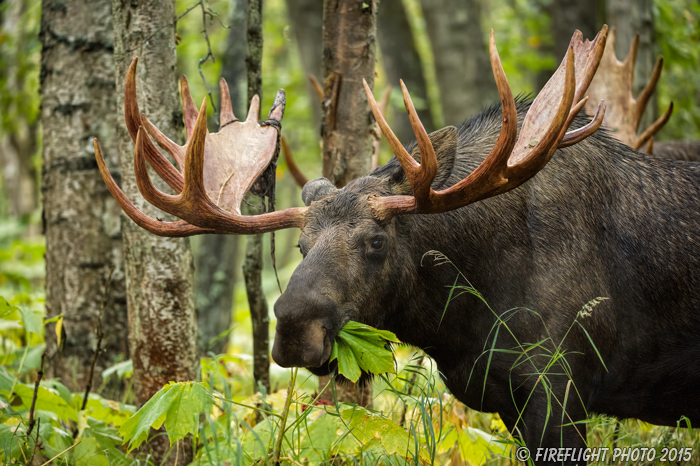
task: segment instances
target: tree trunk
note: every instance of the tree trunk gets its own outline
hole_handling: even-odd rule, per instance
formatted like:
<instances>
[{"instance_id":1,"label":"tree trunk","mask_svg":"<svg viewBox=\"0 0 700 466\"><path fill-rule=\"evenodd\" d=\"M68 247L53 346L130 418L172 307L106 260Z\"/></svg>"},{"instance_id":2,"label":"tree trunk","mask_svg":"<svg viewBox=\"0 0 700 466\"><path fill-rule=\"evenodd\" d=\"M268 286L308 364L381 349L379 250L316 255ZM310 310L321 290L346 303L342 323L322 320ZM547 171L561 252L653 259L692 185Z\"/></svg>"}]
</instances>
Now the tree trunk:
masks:
<instances>
[{"instance_id":1,"label":"tree trunk","mask_svg":"<svg viewBox=\"0 0 700 466\"><path fill-rule=\"evenodd\" d=\"M321 79L322 66L321 55L322 51L321 46L323 22L323 2L318 0L286 0L287 11L293 33L296 39L304 71L308 75L313 75L316 79ZM307 79L307 86L312 102L311 102L315 125L321 123L321 106L317 99L317 95L311 83Z\"/></svg>"},{"instance_id":2,"label":"tree trunk","mask_svg":"<svg viewBox=\"0 0 700 466\"><path fill-rule=\"evenodd\" d=\"M129 343L133 361L134 392L137 404L141 405L168 382L193 380L196 376L196 321L194 309L193 264L188 240L184 239L158 237L143 230L123 215L122 227L129 313ZM178 97L175 45L175 0L148 2L112 0L115 34L115 55L117 94L117 130L122 172L122 189L140 211L153 217L172 219L146 202L140 195L135 182L133 163L133 144L124 124L123 102L125 73L133 57L139 56L137 75L137 94L140 110L164 133L175 139L181 139L183 126L181 108ZM166 435L154 437L148 446L157 464L161 464L170 447ZM168 456L165 464L174 464L177 457L180 464L188 464L192 459L191 441L180 441L179 451ZM164 183L160 183L160 188L170 193Z\"/></svg>"},{"instance_id":3,"label":"tree trunk","mask_svg":"<svg viewBox=\"0 0 700 466\"><path fill-rule=\"evenodd\" d=\"M195 306L197 310L198 331L198 346L200 354L205 354L210 351L217 354L223 352L230 337L215 338L231 327L234 289L238 267L238 252L240 237L236 235L203 235L197 239L195 262ZM245 118L244 103L245 96L246 18L247 0L233 0L226 50L223 55L221 73L229 85L233 111L240 118Z\"/></svg>"},{"instance_id":4,"label":"tree trunk","mask_svg":"<svg viewBox=\"0 0 700 466\"><path fill-rule=\"evenodd\" d=\"M399 86L399 80L403 80L409 91L416 107L419 118L429 132L436 129L431 115L426 84L421 63L407 16L407 13L401 1L382 2L378 17L378 27L379 43L382 53L382 59L387 75L389 84L393 87ZM392 120L392 128L403 143L407 143L415 138L404 105L392 107L395 116Z\"/></svg>"},{"instance_id":5,"label":"tree trunk","mask_svg":"<svg viewBox=\"0 0 700 466\"><path fill-rule=\"evenodd\" d=\"M324 116L322 125L323 147L323 174L337 186L342 187L352 180L368 173L372 151L372 138L370 134L373 120L362 83L363 77L373 89L376 48L376 21L378 4L376 0L361 2L350 0L325 0L324 7L323 46L324 98Z\"/></svg>"},{"instance_id":6,"label":"tree trunk","mask_svg":"<svg viewBox=\"0 0 700 466\"><path fill-rule=\"evenodd\" d=\"M261 384L269 394L270 390L269 369L270 362L269 349L269 321L268 306L262 288L262 234L248 235L246 245L246 253L243 272L251 315L253 338L253 357L254 391L258 391ZM261 66L263 41L262 30L262 0L248 0L247 21L247 54L246 58L247 78L247 101L251 102L254 95L259 95L262 101L262 70ZM242 207L243 215L253 215L261 213L261 200L250 192L245 198Z\"/></svg>"},{"instance_id":7,"label":"tree trunk","mask_svg":"<svg viewBox=\"0 0 700 466\"><path fill-rule=\"evenodd\" d=\"M651 76L653 68L658 57L655 48L656 42L653 18L653 0L608 0L606 9L608 25L616 28L616 41L615 46L616 54L621 60L629 54L631 44L635 34L639 34L640 38L634 76L633 94L637 96L645 86ZM655 91L651 97L639 126L641 131L651 125L657 116L657 96Z\"/></svg>"},{"instance_id":8,"label":"tree trunk","mask_svg":"<svg viewBox=\"0 0 700 466\"><path fill-rule=\"evenodd\" d=\"M422 0L422 5L435 62L436 72L445 121L448 125L458 125L466 118L474 115L480 111L483 106L499 100L493 80L488 53L481 26L480 11L478 0Z\"/></svg>"},{"instance_id":9,"label":"tree trunk","mask_svg":"<svg viewBox=\"0 0 700 466\"><path fill-rule=\"evenodd\" d=\"M323 33L324 113L322 125L323 147L323 175L337 186L342 187L352 180L364 175L369 171L373 140L371 135L374 119L369 108L362 82L363 77L373 89L376 48L376 23L378 2L374 0L362 2L347 0L325 0ZM372 385L368 383L361 387L352 385L338 387L338 401L353 402L366 406L371 403ZM324 393L323 398L327 401L334 399L330 390ZM324 386L328 381L328 377L320 377L320 385Z\"/></svg>"},{"instance_id":10,"label":"tree trunk","mask_svg":"<svg viewBox=\"0 0 700 466\"><path fill-rule=\"evenodd\" d=\"M62 352L56 346L56 336L53 329L46 332L51 377L58 377L71 391L83 391L88 384L89 371L97 343L96 329L99 317L110 328L100 346L102 351L96 365L92 386L99 386L101 371L128 354L126 308L119 217L120 209L109 193L98 171L91 138L98 137L106 153L116 154L112 18L110 0L97 0L89 4L76 0L44 0L42 4L41 38L42 46L41 70L43 147L43 163L42 178L46 243L46 307L49 318L63 313L65 338ZM118 397L118 385L106 394ZM116 167L115 157L108 160L112 169ZM111 274L111 284L106 284Z\"/></svg>"}]
</instances>

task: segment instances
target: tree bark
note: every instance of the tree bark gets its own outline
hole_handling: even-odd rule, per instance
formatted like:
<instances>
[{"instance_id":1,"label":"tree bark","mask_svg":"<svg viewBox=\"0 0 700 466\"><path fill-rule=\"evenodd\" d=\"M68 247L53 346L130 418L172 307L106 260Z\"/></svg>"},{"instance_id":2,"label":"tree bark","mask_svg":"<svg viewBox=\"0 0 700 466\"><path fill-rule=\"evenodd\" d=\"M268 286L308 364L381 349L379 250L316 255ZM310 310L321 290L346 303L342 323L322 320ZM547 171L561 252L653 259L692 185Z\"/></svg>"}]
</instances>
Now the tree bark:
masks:
<instances>
[{"instance_id":1,"label":"tree bark","mask_svg":"<svg viewBox=\"0 0 700 466\"><path fill-rule=\"evenodd\" d=\"M200 354L205 354L210 351L217 354L223 352L229 337L215 339L223 332L231 327L234 289L238 267L238 250L241 237L234 235L204 235L198 238L195 259L195 306L197 310L198 331L198 346ZM228 83L234 113L240 118L245 118L245 111L244 107L246 90L245 64L246 50L246 0L233 0L226 49L222 57L222 68L221 73Z\"/></svg>"},{"instance_id":2,"label":"tree bark","mask_svg":"<svg viewBox=\"0 0 700 466\"><path fill-rule=\"evenodd\" d=\"M90 365L97 343L96 330L99 317L111 327L101 345L102 352L97 362L92 386L100 386L100 372L128 354L126 307L119 218L120 209L107 190L98 170L91 140L98 136L104 152L116 154L113 42L110 0L97 0L89 4L76 0L44 0L42 4L41 38L42 44L41 70L43 147L42 189L46 240L46 306L48 318L63 314L65 337L62 351L57 348L55 331L46 331L50 377L58 377L71 391L83 391L87 385ZM117 397L118 384L106 394ZM108 160L111 170L116 168L115 158ZM106 285L111 273L111 284Z\"/></svg>"},{"instance_id":3,"label":"tree bark","mask_svg":"<svg viewBox=\"0 0 700 466\"><path fill-rule=\"evenodd\" d=\"M622 60L629 54L631 44L635 34L639 34L640 38L634 76L633 94L637 96L645 86L651 76L653 68L658 57L655 49L656 43L653 15L653 0L616 0L607 2L606 12L608 25L616 28L616 37L615 48L617 57ZM658 114L657 95L654 91L639 125L640 132L652 124Z\"/></svg>"},{"instance_id":4,"label":"tree bark","mask_svg":"<svg viewBox=\"0 0 700 466\"><path fill-rule=\"evenodd\" d=\"M415 45L415 40L408 20L407 13L401 1L390 1L381 3L381 9L378 14L378 27L379 43L382 53L382 59L387 75L389 84L393 87L399 86L399 80L403 80L409 90L420 120L429 132L436 129L430 111L427 88L419 55ZM392 107L394 114L391 126L401 141L407 143L415 138L404 105Z\"/></svg>"},{"instance_id":5,"label":"tree bark","mask_svg":"<svg viewBox=\"0 0 700 466\"><path fill-rule=\"evenodd\" d=\"M374 119L369 108L362 81L363 77L373 89L376 48L376 23L378 2L374 0L363 2L348 0L325 0L324 9L323 44L324 98L322 127L323 145L323 175L337 186L342 187L352 180L364 175L369 171L373 140L371 135ZM371 403L372 393L371 382L361 386L351 384L338 386L337 397L339 401L352 402L366 406ZM326 401L333 401L333 393L329 390L322 395ZM328 381L328 377L320 377L320 385L324 386Z\"/></svg>"},{"instance_id":6,"label":"tree bark","mask_svg":"<svg viewBox=\"0 0 700 466\"><path fill-rule=\"evenodd\" d=\"M122 227L129 313L129 344L133 362L134 392L137 404L143 404L168 382L194 380L196 376L196 321L194 309L193 264L188 240L157 237L140 228L123 215ZM157 2L113 0L117 97L117 133L122 172L122 189L140 211L153 217L172 219L146 202L140 195L135 182L133 163L133 143L124 125L123 100L125 73L133 57L139 56L137 75L137 95L140 109L163 133L180 140L183 128L181 108L178 97L175 45L175 0L166 0ZM161 464L170 448L167 437L161 434L147 444L157 464ZM179 451L168 456L165 464L174 464L177 457L180 464L188 464L192 459L191 442L181 441ZM169 193L163 182L159 187Z\"/></svg>"},{"instance_id":7,"label":"tree bark","mask_svg":"<svg viewBox=\"0 0 700 466\"><path fill-rule=\"evenodd\" d=\"M246 245L246 253L243 271L251 317L253 336L253 357L254 391L258 391L262 385L269 394L270 390L269 369L270 364L269 347L269 318L267 302L262 289L262 234L248 235ZM247 53L246 58L247 80L247 101L250 102L256 93L262 100L262 70L261 66L263 41L262 28L262 0L248 0L247 21ZM250 192L245 198L242 207L243 215L253 215L261 213L261 200Z\"/></svg>"},{"instance_id":8,"label":"tree bark","mask_svg":"<svg viewBox=\"0 0 700 466\"><path fill-rule=\"evenodd\" d=\"M498 97L495 85L493 81L488 53L481 26L480 9L477 0L422 0L422 5L435 62L436 72L445 122L451 125L458 125L466 118L474 115L480 111L483 106L497 101Z\"/></svg>"},{"instance_id":9,"label":"tree bark","mask_svg":"<svg viewBox=\"0 0 700 466\"><path fill-rule=\"evenodd\" d=\"M376 0L361 2L350 0L324 0L323 52L324 92L324 114L322 126L323 146L323 174L338 187L342 187L352 180L368 173L372 148L371 132L373 120L362 83L363 77L373 89L376 48L376 21L378 4Z\"/></svg>"}]
</instances>

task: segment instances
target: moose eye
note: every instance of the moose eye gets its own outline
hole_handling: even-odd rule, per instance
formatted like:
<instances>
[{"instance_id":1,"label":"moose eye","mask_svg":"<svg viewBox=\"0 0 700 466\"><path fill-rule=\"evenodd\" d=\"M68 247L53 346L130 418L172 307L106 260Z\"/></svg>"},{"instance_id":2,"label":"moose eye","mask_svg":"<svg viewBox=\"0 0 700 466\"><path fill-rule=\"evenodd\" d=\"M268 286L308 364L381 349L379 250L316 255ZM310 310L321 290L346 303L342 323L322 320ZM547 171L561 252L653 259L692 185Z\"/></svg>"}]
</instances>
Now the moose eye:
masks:
<instances>
[{"instance_id":1,"label":"moose eye","mask_svg":"<svg viewBox=\"0 0 700 466\"><path fill-rule=\"evenodd\" d=\"M367 248L367 258L376 261L380 260L384 258L386 254L386 247L385 240L382 236L378 236L371 239Z\"/></svg>"}]
</instances>

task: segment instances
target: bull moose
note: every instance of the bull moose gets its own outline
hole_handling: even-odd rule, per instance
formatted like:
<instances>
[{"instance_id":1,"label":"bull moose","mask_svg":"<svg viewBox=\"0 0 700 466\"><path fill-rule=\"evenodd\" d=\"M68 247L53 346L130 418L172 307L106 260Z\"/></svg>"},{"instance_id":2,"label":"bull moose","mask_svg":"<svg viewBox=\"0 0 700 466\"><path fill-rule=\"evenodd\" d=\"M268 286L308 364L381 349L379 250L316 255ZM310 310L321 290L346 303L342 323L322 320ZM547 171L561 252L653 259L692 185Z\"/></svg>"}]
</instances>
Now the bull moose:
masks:
<instances>
[{"instance_id":1,"label":"bull moose","mask_svg":"<svg viewBox=\"0 0 700 466\"><path fill-rule=\"evenodd\" d=\"M272 356L282 366L303 366L318 374L329 374L331 345L340 328L350 319L393 331L404 342L423 348L435 360L448 388L462 402L475 409L499 413L510 430L530 447L584 447L586 426L580 423L592 412L674 426L683 415L697 426L700 414L700 164L646 157L597 130L604 114L603 102L592 120L577 115L585 103L585 91L601 59L607 28L585 43L577 30L563 62L533 103L513 99L491 33L490 58L501 101L458 127L450 126L427 135L403 86L404 101L418 142L402 146L385 121L366 85L370 106L396 157L387 164L339 189L323 178L311 181L303 188L304 207L250 216L240 215L240 200L276 154L279 123L284 109L284 92L279 92L265 124L259 125L256 98L244 123L235 119L223 80L220 132L209 134L206 127L206 99L198 112L183 77L182 92L187 144L181 147L162 135L138 110L135 95L135 60L127 76L125 110L127 127L135 141L135 172L140 191L149 202L183 220L168 223L148 217L135 208L110 176L96 140L95 155L107 186L128 216L145 229L161 236L186 236L207 233L245 234L300 227L299 245L304 258L273 308L278 320ZM446 304L456 270L432 261L429 251L441 251L481 295L463 293ZM179 194L164 194L151 184L145 161ZM178 170L156 149L151 137L177 161ZM579 310L594 298L607 298L587 313Z\"/></svg>"}]
</instances>

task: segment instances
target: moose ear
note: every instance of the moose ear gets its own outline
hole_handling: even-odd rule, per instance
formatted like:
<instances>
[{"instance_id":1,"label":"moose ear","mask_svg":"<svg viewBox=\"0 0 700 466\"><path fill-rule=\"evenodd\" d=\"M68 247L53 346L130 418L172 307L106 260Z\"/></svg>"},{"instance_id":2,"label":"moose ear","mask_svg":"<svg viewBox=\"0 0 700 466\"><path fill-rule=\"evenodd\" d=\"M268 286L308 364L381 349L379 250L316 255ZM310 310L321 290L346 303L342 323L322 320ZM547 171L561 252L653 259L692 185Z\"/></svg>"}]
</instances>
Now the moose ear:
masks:
<instances>
[{"instance_id":1,"label":"moose ear","mask_svg":"<svg viewBox=\"0 0 700 466\"><path fill-rule=\"evenodd\" d=\"M306 183L302 190L302 199L306 206L309 206L314 201L327 194L338 190L327 178L317 178Z\"/></svg>"},{"instance_id":2,"label":"moose ear","mask_svg":"<svg viewBox=\"0 0 700 466\"><path fill-rule=\"evenodd\" d=\"M456 127L449 126L429 134L430 139L435 152L438 164L438 171L432 184L432 188L436 190L440 189L448 179L452 172L456 155L458 138L458 132ZM404 172L397 160L394 159L390 162L396 162L396 166L391 176L390 181L393 193L409 195L413 192ZM407 150L413 158L420 162L421 158L420 152L416 142L414 140L407 148Z\"/></svg>"}]
</instances>

